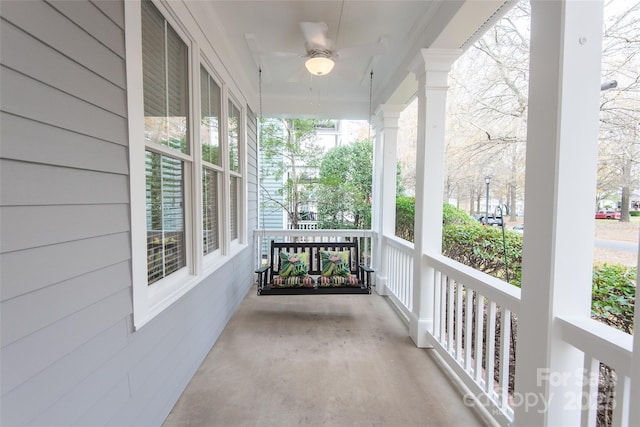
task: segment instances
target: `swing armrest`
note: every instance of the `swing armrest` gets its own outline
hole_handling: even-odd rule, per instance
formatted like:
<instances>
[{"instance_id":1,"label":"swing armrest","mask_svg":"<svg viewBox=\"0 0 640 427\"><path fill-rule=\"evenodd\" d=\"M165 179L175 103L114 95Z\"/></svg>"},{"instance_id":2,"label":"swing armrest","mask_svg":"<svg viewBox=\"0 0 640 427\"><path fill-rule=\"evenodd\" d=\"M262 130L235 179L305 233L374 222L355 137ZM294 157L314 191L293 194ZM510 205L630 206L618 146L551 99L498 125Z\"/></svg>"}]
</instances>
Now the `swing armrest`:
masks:
<instances>
[{"instance_id":1,"label":"swing armrest","mask_svg":"<svg viewBox=\"0 0 640 427\"><path fill-rule=\"evenodd\" d=\"M371 280L370 276L374 271L373 269L368 266L363 264L359 264L359 268L358 268L360 281L364 284L366 288L370 290L371 288Z\"/></svg>"},{"instance_id":2,"label":"swing armrest","mask_svg":"<svg viewBox=\"0 0 640 427\"><path fill-rule=\"evenodd\" d=\"M268 285L267 284L269 276L268 272L271 268L271 266L264 266L255 270L255 273L258 274L257 287L257 291L259 296L261 290Z\"/></svg>"}]
</instances>

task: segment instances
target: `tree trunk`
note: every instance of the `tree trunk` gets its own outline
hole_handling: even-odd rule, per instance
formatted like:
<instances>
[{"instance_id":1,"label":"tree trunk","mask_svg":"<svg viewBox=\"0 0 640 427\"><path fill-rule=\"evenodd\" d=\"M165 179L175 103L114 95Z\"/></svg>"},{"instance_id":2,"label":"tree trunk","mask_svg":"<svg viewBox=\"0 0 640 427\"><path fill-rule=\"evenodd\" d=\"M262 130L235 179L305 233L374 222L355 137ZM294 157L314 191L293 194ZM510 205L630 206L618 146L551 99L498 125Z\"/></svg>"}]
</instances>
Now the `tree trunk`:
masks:
<instances>
[{"instance_id":1,"label":"tree trunk","mask_svg":"<svg viewBox=\"0 0 640 427\"><path fill-rule=\"evenodd\" d=\"M516 221L517 219L517 196L516 187L513 183L509 187L509 191L510 197L509 195L510 215L510 221Z\"/></svg>"},{"instance_id":2,"label":"tree trunk","mask_svg":"<svg viewBox=\"0 0 640 427\"><path fill-rule=\"evenodd\" d=\"M631 188L627 186L622 187L621 206L621 213L620 222L630 222L629 208L630 204Z\"/></svg>"}]
</instances>

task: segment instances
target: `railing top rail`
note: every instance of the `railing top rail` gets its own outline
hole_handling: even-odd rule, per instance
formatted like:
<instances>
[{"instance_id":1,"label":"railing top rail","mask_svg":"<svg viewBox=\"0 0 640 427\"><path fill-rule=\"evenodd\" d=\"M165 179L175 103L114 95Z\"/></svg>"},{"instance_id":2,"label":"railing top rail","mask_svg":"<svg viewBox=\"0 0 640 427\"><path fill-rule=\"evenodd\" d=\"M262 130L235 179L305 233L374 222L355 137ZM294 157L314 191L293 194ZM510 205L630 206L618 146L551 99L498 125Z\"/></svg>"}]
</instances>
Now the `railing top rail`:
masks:
<instances>
[{"instance_id":1,"label":"railing top rail","mask_svg":"<svg viewBox=\"0 0 640 427\"><path fill-rule=\"evenodd\" d=\"M383 238L390 246L392 246L407 250L413 251L415 246L414 247L414 243L403 239L396 236L386 235L384 235Z\"/></svg>"},{"instance_id":2,"label":"railing top rail","mask_svg":"<svg viewBox=\"0 0 640 427\"><path fill-rule=\"evenodd\" d=\"M282 236L295 237L299 236L301 237L305 236L340 237L373 237L377 234L373 230L351 229L257 229L253 231L255 237L264 236Z\"/></svg>"},{"instance_id":3,"label":"railing top rail","mask_svg":"<svg viewBox=\"0 0 640 427\"><path fill-rule=\"evenodd\" d=\"M631 372L633 341L633 336L595 320L587 317L559 317L557 320L562 332L563 340L600 361L612 367L620 375L630 376Z\"/></svg>"},{"instance_id":4,"label":"railing top rail","mask_svg":"<svg viewBox=\"0 0 640 427\"><path fill-rule=\"evenodd\" d=\"M521 294L521 290L515 286L456 261L441 255L429 255L425 254L424 256L429 264L446 275L450 278L470 288L503 307L510 310L515 313L520 312Z\"/></svg>"}]
</instances>

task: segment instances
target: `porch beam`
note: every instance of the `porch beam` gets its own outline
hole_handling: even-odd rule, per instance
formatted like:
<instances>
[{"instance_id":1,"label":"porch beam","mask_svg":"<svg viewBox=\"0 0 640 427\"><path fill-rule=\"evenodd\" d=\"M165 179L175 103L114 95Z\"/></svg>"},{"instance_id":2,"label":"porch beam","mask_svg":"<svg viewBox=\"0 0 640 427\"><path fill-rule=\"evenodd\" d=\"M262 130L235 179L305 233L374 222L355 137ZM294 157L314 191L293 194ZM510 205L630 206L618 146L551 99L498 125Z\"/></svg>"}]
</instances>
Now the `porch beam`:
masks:
<instances>
[{"instance_id":1,"label":"porch beam","mask_svg":"<svg viewBox=\"0 0 640 427\"><path fill-rule=\"evenodd\" d=\"M590 310L594 234L593 203L595 196L597 164L603 1L590 2L533 0L531 4L531 42L525 200L527 229L523 247L521 308L518 319L518 339L515 390L517 396L528 403L515 406L515 425L580 425L582 382L581 369L584 365L584 354L562 339L557 317L589 318Z\"/></svg>"},{"instance_id":2,"label":"porch beam","mask_svg":"<svg viewBox=\"0 0 640 427\"><path fill-rule=\"evenodd\" d=\"M422 49L414 61L413 71L418 81L418 89L417 93L418 109L416 170L415 222L414 227L414 271L413 308L410 318L409 332L412 339L418 347L431 347L428 337L433 328L434 304L433 298L435 285L434 269L426 265L423 254L440 256L442 246L442 213L444 182L445 127L446 119L446 99L448 87L448 76L451 66L461 53L459 49Z\"/></svg>"}]
</instances>

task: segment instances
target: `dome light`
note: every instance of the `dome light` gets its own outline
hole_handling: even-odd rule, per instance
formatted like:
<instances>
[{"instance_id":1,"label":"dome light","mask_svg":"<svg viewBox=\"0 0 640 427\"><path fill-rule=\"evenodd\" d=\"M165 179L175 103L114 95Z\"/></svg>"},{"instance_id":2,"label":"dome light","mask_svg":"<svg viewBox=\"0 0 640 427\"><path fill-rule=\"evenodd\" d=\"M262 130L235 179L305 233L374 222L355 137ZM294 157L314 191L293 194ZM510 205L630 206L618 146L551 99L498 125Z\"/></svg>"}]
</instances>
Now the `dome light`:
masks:
<instances>
[{"instance_id":1,"label":"dome light","mask_svg":"<svg viewBox=\"0 0 640 427\"><path fill-rule=\"evenodd\" d=\"M334 61L327 57L323 56L310 57L305 63L305 66L310 73L318 76L325 75L330 73L334 66Z\"/></svg>"}]
</instances>

